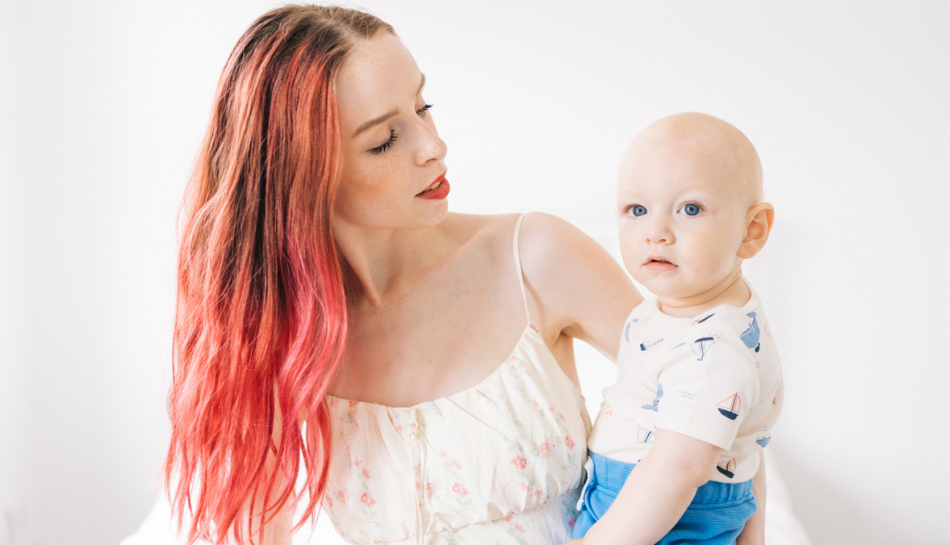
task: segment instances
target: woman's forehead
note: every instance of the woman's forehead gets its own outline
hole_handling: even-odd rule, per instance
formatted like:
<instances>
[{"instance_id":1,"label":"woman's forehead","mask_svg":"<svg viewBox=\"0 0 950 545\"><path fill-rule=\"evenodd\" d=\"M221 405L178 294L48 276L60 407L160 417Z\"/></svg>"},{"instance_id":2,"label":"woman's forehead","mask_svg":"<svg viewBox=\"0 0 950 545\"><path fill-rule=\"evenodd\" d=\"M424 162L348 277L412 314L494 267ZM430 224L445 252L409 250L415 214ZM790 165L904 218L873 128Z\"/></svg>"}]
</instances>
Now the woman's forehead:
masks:
<instances>
[{"instance_id":1,"label":"woman's forehead","mask_svg":"<svg viewBox=\"0 0 950 545\"><path fill-rule=\"evenodd\" d=\"M382 33L371 39L358 40L341 67L336 82L336 92L345 129L348 134L366 122L413 102L422 80L422 75L412 56L399 39L391 33Z\"/></svg>"}]
</instances>

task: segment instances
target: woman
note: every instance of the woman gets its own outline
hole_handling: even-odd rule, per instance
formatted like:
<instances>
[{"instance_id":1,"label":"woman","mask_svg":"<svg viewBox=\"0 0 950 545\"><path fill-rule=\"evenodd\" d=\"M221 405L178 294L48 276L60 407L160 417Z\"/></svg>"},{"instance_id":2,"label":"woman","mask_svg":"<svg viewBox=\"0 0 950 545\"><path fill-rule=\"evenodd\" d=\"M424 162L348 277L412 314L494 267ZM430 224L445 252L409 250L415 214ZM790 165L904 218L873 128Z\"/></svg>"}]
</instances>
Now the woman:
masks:
<instances>
[{"instance_id":1,"label":"woman","mask_svg":"<svg viewBox=\"0 0 950 545\"><path fill-rule=\"evenodd\" d=\"M589 421L577 385L571 342L581 338L611 357L617 352L622 321L641 298L617 264L594 242L563 221L547 215L470 216L447 213L446 150L422 96L425 78L390 26L368 14L333 7L289 6L265 14L248 29L233 51L219 83L211 122L183 210L173 384L169 398L173 434L165 470L181 477L171 494L177 513L194 510L189 537L221 542L286 543L293 505L302 500L311 516L320 500L342 536L354 543L560 543L568 540L580 486ZM294 496L293 483L302 471L306 492Z\"/></svg>"}]
</instances>

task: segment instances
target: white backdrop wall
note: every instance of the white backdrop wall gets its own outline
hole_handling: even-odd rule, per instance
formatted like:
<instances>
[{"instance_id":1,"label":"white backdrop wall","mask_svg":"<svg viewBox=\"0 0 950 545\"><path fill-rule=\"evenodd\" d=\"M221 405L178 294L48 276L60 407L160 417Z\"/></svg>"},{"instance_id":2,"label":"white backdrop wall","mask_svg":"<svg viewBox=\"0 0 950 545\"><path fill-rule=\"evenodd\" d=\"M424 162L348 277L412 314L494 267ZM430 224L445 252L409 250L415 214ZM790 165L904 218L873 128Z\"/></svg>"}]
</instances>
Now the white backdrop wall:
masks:
<instances>
[{"instance_id":1,"label":"white backdrop wall","mask_svg":"<svg viewBox=\"0 0 950 545\"><path fill-rule=\"evenodd\" d=\"M944 2L675 2L530 3L373 0L362 4L394 25L427 76L426 97L449 151L450 209L478 214L541 209L567 218L617 254L611 207L615 166L626 141L650 121L678 111L701 110L735 123L756 144L766 171L766 196L778 209L773 238L745 270L767 304L784 364L788 402L771 446L814 543L939 543L950 533L947 466L950 370L943 316L950 303L946 277L950 169L945 159L950 143L950 9ZM164 405L174 293L175 211L211 107L216 79L234 42L253 19L279 3L265 1L37 2L0 2L0 427L0 544L5 523L16 545L85 545L115 543L134 530L154 501L167 435ZM600 361L584 360L579 371L589 400L612 368Z\"/></svg>"}]
</instances>

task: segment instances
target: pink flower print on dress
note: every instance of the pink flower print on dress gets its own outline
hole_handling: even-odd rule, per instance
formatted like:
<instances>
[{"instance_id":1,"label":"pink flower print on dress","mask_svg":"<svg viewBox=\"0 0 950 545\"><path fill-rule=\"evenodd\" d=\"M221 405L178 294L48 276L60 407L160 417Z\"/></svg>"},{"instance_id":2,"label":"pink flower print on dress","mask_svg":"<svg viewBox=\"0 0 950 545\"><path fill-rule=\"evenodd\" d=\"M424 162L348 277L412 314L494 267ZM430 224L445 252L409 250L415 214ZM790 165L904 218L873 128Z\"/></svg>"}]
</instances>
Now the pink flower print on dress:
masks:
<instances>
[{"instance_id":1,"label":"pink flower print on dress","mask_svg":"<svg viewBox=\"0 0 950 545\"><path fill-rule=\"evenodd\" d=\"M460 482L456 482L453 486L452 490L460 496L464 497L470 493Z\"/></svg>"},{"instance_id":2,"label":"pink flower print on dress","mask_svg":"<svg viewBox=\"0 0 950 545\"><path fill-rule=\"evenodd\" d=\"M441 483L437 482L432 483L426 483L425 488L425 492L426 498L431 500L432 496L440 491L441 487Z\"/></svg>"},{"instance_id":3,"label":"pink flower print on dress","mask_svg":"<svg viewBox=\"0 0 950 545\"><path fill-rule=\"evenodd\" d=\"M507 358L506 362L510 364L516 363L518 361L516 357L513 355L512 355Z\"/></svg>"},{"instance_id":4,"label":"pink flower print on dress","mask_svg":"<svg viewBox=\"0 0 950 545\"><path fill-rule=\"evenodd\" d=\"M520 470L524 470L526 466L526 458L519 454L511 460L511 463Z\"/></svg>"},{"instance_id":5,"label":"pink flower print on dress","mask_svg":"<svg viewBox=\"0 0 950 545\"><path fill-rule=\"evenodd\" d=\"M344 490L339 490L338 493L338 499L342 505L347 505L348 499L348 493Z\"/></svg>"},{"instance_id":6,"label":"pink flower print on dress","mask_svg":"<svg viewBox=\"0 0 950 545\"><path fill-rule=\"evenodd\" d=\"M459 461L458 460L453 458L453 459L449 460L456 469L461 469L461 465Z\"/></svg>"},{"instance_id":7,"label":"pink flower print on dress","mask_svg":"<svg viewBox=\"0 0 950 545\"><path fill-rule=\"evenodd\" d=\"M372 507L377 503L374 497L370 492L364 492L361 496L360 500L368 507Z\"/></svg>"},{"instance_id":8,"label":"pink flower print on dress","mask_svg":"<svg viewBox=\"0 0 950 545\"><path fill-rule=\"evenodd\" d=\"M528 327L536 332L540 333L540 332L536 325L532 322L528 324Z\"/></svg>"},{"instance_id":9,"label":"pink flower print on dress","mask_svg":"<svg viewBox=\"0 0 950 545\"><path fill-rule=\"evenodd\" d=\"M538 447L539 455L544 458L550 457L553 453L557 444L557 440L552 438L547 440Z\"/></svg>"},{"instance_id":10,"label":"pink flower print on dress","mask_svg":"<svg viewBox=\"0 0 950 545\"><path fill-rule=\"evenodd\" d=\"M363 467L362 469L361 467L361 472L366 479L369 480L371 479L370 473L367 468Z\"/></svg>"},{"instance_id":11,"label":"pink flower print on dress","mask_svg":"<svg viewBox=\"0 0 950 545\"><path fill-rule=\"evenodd\" d=\"M575 445L575 444L571 436L565 436L565 444L569 449L573 450Z\"/></svg>"},{"instance_id":12,"label":"pink flower print on dress","mask_svg":"<svg viewBox=\"0 0 950 545\"><path fill-rule=\"evenodd\" d=\"M517 523L512 523L519 533L525 533L525 530L523 526Z\"/></svg>"},{"instance_id":13,"label":"pink flower print on dress","mask_svg":"<svg viewBox=\"0 0 950 545\"><path fill-rule=\"evenodd\" d=\"M449 452L444 449L440 449L439 456L443 458L444 458L448 457L449 453Z\"/></svg>"}]
</instances>

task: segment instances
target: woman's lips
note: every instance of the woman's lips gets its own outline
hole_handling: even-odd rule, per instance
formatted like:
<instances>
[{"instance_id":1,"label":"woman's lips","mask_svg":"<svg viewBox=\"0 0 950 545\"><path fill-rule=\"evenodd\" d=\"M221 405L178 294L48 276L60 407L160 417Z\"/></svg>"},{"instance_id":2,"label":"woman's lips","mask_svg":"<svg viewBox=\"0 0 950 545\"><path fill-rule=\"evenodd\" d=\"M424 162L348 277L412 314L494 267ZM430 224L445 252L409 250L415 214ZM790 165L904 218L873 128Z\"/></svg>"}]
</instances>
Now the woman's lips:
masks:
<instances>
[{"instance_id":1,"label":"woman's lips","mask_svg":"<svg viewBox=\"0 0 950 545\"><path fill-rule=\"evenodd\" d=\"M425 190L416 195L415 197L432 200L439 200L443 199L448 195L450 188L449 182L445 179L445 173L443 173Z\"/></svg>"}]
</instances>

